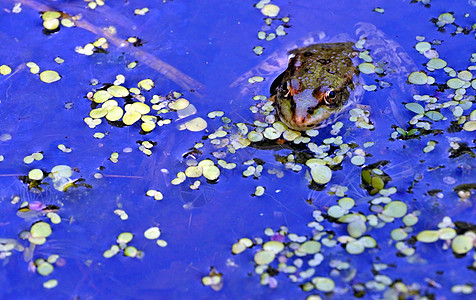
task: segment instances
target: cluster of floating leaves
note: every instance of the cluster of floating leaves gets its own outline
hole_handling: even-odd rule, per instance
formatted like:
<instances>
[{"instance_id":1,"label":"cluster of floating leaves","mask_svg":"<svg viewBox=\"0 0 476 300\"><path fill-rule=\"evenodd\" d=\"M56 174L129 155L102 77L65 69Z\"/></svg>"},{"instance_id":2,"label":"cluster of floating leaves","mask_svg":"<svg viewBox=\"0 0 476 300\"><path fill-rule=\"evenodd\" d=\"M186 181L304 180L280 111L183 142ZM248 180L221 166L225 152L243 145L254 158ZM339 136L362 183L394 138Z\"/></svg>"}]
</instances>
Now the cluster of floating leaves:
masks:
<instances>
[{"instance_id":1,"label":"cluster of floating leaves","mask_svg":"<svg viewBox=\"0 0 476 300\"><path fill-rule=\"evenodd\" d=\"M379 195L367 202L370 214L363 214L362 202L346 197L339 199L336 205L330 206L324 216L321 211L314 211L315 220L307 226L313 228L313 235L302 236L289 232L288 227L283 227L277 232L267 228L265 234L271 238L266 242L258 237L253 239L241 238L232 247L232 254L239 254L253 247L255 270L264 286L277 287L277 274L284 273L294 282L299 282L304 291L317 290L321 292L329 292L337 290L334 280L323 274L318 274L320 268L313 268L325 260L320 247L333 247L340 243L349 254L358 255L366 250L378 247L376 238L371 237L387 224L398 223L400 227L392 229L388 235L396 249L399 256L412 257L416 252L414 238L421 242L432 242L443 240L447 248L452 247L454 254L465 254L474 248L474 230L458 231L447 226L438 230L425 230L419 233L414 233L414 227L419 221L420 211L409 212L406 202L393 199L397 191L396 187L386 188L391 179L382 169L389 162L381 162L366 166L366 152L360 148L351 153L349 145L342 142L341 136L324 140L320 146L315 145L311 139L314 135L306 135L299 132L287 139L283 133L288 130L282 123L274 121L272 104L268 103L252 106L251 111L262 115L265 121L255 121L253 125L235 122L235 130L228 120L223 118L224 125L208 137L214 145L225 150L213 152L215 157L224 158L227 153L234 153L239 149L265 142L274 141L277 145L295 142L305 144L315 157L298 163L308 165L313 183L326 184L331 180L333 168L340 165L345 157L351 157L351 162L357 166L365 166L362 170L362 185L372 196ZM425 132L429 132L435 122L448 120L441 111L449 108L461 129L468 131L476 130L476 111L465 115L474 101L474 96L465 94L467 88L475 89L476 82L471 72L475 69L470 66L467 70L456 71L448 67L445 61L440 59L430 43L420 40L415 48L429 59L426 71L420 71L409 74L408 83L426 85L437 85L434 78L426 73L442 69L450 76L446 83L440 85L453 90L447 102L438 105L436 97L424 95L414 95L415 103L408 103L404 106L417 115L408 123L412 126L406 130L395 126L396 131L392 135L392 139L405 138ZM365 290L381 291L386 290L385 295L407 295L421 293L419 285L407 286L399 281L394 281L387 276L378 274L370 281L365 284L354 284L354 291L365 294ZM365 61L358 66L362 74L386 75L385 63L374 63L368 51L361 51L359 57ZM351 121L355 122L358 128L373 129L373 125L369 118L369 112L358 108L351 110ZM243 176L258 178L263 170L263 164L254 159L243 163L244 167ZM451 290L456 293L472 293L471 285L456 285ZM298 172L301 167L295 167L294 155L284 159L286 165ZM434 140L428 140L423 151L427 153L433 151L438 142ZM325 145L341 147L341 151L332 158ZM266 187L258 186L254 195L263 195ZM333 231L325 231L325 222L333 222ZM331 134L337 135L342 125L337 122ZM263 82L263 77L251 77L249 83ZM356 42L356 48L363 49L365 38ZM344 281L351 281L356 275L357 269L353 269L353 275ZM376 90L377 86L365 86L368 91ZM385 269L386 265L378 266L374 263L374 269ZM344 226L347 232L334 232ZM265 102L262 96L255 96L256 100ZM364 147L370 147L374 143L370 143ZM474 54L470 61L476 60ZM321 298L316 294L311 297Z\"/></svg>"},{"instance_id":2,"label":"cluster of floating leaves","mask_svg":"<svg viewBox=\"0 0 476 300\"><path fill-rule=\"evenodd\" d=\"M95 41L91 43L89 43L84 46L78 46L74 49L77 53L89 56L94 54L95 53L107 53L107 49L109 48L109 44L106 38L102 37L100 38L99 38Z\"/></svg>"},{"instance_id":3,"label":"cluster of floating leaves","mask_svg":"<svg viewBox=\"0 0 476 300\"><path fill-rule=\"evenodd\" d=\"M46 185L50 184L45 180L47 179L51 180L55 189L59 191L65 192L71 188L76 188L81 186L91 188L89 184L85 183L83 178L72 179L73 175L74 175L73 170L70 166L64 165L56 165L48 172L41 169L35 168L30 170L26 176L20 176L21 180L29 185L29 189L36 189L41 192L42 190L42 185ZM37 152L27 156L24 159L24 163L29 164L36 160L40 160L43 158L43 154L41 152Z\"/></svg>"},{"instance_id":4,"label":"cluster of floating leaves","mask_svg":"<svg viewBox=\"0 0 476 300\"><path fill-rule=\"evenodd\" d=\"M84 118L85 123L91 128L95 128L105 119L111 124L119 127L130 126L140 121L140 125L142 133L148 133L158 127L170 124L173 119L169 118L171 112L177 112L178 119L184 118L194 114L196 111L193 105L187 100L179 93L175 92L171 95L165 96L153 95L148 102L142 92L151 90L155 85L151 79L145 79L138 82L137 87L127 88L122 85L125 81L124 75L118 75L116 81L112 84L107 84L98 89L88 93L87 98L92 101L91 105L92 109L89 114L89 117ZM201 118L197 117L183 124L181 129L187 129L191 131L200 131L206 128L207 122ZM149 151L145 151L146 154L150 155ZM150 148L151 143L142 146L146 145ZM98 138L103 138L101 134Z\"/></svg>"},{"instance_id":5,"label":"cluster of floating leaves","mask_svg":"<svg viewBox=\"0 0 476 300\"><path fill-rule=\"evenodd\" d=\"M206 276L202 277L202 283L204 286L208 286L212 288L213 290L218 291L222 289L223 285L223 274L219 272L213 267L211 267L210 270L209 274Z\"/></svg>"},{"instance_id":6,"label":"cluster of floating leaves","mask_svg":"<svg viewBox=\"0 0 476 300\"><path fill-rule=\"evenodd\" d=\"M413 97L416 102L405 103L405 107L416 115L409 121L410 129L396 128L396 132L392 133L392 138L405 138L409 136L418 136L426 132L430 132L436 122L452 119L451 126L456 126L462 130L471 132L476 130L476 110L470 110L475 101L474 90L476 90L476 79L473 75L474 67L470 66L464 70L457 71L447 65L447 62L441 59L431 43L423 41L423 38L419 38L420 41L416 44L415 48L430 60L426 64L426 70L412 72L408 77L408 82L417 85L430 85L441 86L449 91L448 101L443 102L435 96L427 95L414 95ZM438 83L433 76L428 75L429 72L441 72L442 69L449 79L442 83ZM469 59L473 61L476 54ZM444 113L446 112L452 113L450 115ZM472 94L467 92L473 90Z\"/></svg>"},{"instance_id":7,"label":"cluster of floating leaves","mask_svg":"<svg viewBox=\"0 0 476 300\"><path fill-rule=\"evenodd\" d=\"M476 23L475 23L470 27L464 27L460 26L455 23L456 19L453 12L447 12L439 15L438 18L434 18L430 21L433 22L437 27L439 32L440 31L445 32L447 27L445 26L453 26L454 30L451 34L454 35L461 34L465 34L467 35L471 33L476 31ZM471 14L467 13L463 16L467 19L470 15Z\"/></svg>"},{"instance_id":8,"label":"cluster of floating leaves","mask_svg":"<svg viewBox=\"0 0 476 300\"><path fill-rule=\"evenodd\" d=\"M134 236L131 232L124 232L119 234L116 240L117 244L112 245L110 248L104 251L103 256L106 258L111 258L121 252L124 254L122 255L129 257L142 258L144 255L143 251L137 249L135 246L129 245L132 241ZM158 246L163 247L167 247L167 241L158 238L161 236L161 231L158 227L154 226L147 229L144 233L144 238L151 240L155 240Z\"/></svg>"},{"instance_id":9,"label":"cluster of floating leaves","mask_svg":"<svg viewBox=\"0 0 476 300\"><path fill-rule=\"evenodd\" d=\"M105 4L105 0L83 0L88 3L87 4L88 8L93 9L93 10L97 8L97 7L104 6Z\"/></svg>"},{"instance_id":10,"label":"cluster of floating leaves","mask_svg":"<svg viewBox=\"0 0 476 300\"><path fill-rule=\"evenodd\" d=\"M124 256L132 257L141 258L143 257L143 252L137 249L136 247L128 245L132 240L133 238L133 234L129 232L124 232L120 234L119 234L116 240L117 244L112 245L110 248L105 251L104 250L103 256L106 258L110 258L116 255L122 251Z\"/></svg>"},{"instance_id":11,"label":"cluster of floating leaves","mask_svg":"<svg viewBox=\"0 0 476 300\"><path fill-rule=\"evenodd\" d=\"M438 225L439 230L424 230L418 233L416 237L417 240L423 243L434 243L440 241L444 241L443 248L445 250L451 247L451 248L455 254L462 255L467 253L476 247L476 228L467 228L463 230L457 230L456 225L452 221L450 217L445 217ZM458 231L460 232L458 235Z\"/></svg>"},{"instance_id":12,"label":"cluster of floating leaves","mask_svg":"<svg viewBox=\"0 0 476 300\"><path fill-rule=\"evenodd\" d=\"M255 7L260 10L262 14L267 18L264 19L265 25L262 30L258 32L258 39L260 40L269 41L273 40L277 37L286 35L285 29L290 26L288 24L290 20L288 16L278 19L277 17L280 11L279 6L270 3L272 0L261 0L255 4ZM257 55L262 55L265 48L264 46L260 45L253 48L253 52ZM280 21L278 25L276 25L276 21Z\"/></svg>"},{"instance_id":13,"label":"cluster of floating leaves","mask_svg":"<svg viewBox=\"0 0 476 300\"><path fill-rule=\"evenodd\" d=\"M74 23L73 18L59 11L47 11L42 13L41 17L43 21L43 26L48 33L56 32L60 29L60 25L67 27L73 27Z\"/></svg>"},{"instance_id":14,"label":"cluster of floating leaves","mask_svg":"<svg viewBox=\"0 0 476 300\"><path fill-rule=\"evenodd\" d=\"M22 252L26 249L20 244L19 244L17 240L13 239L0 238L0 259L5 259L9 257L13 254L13 250L15 250L19 252Z\"/></svg>"},{"instance_id":15,"label":"cluster of floating leaves","mask_svg":"<svg viewBox=\"0 0 476 300\"><path fill-rule=\"evenodd\" d=\"M31 269L36 269L37 273L45 277L50 275L54 270L54 265L61 267L65 265L65 261L58 256L60 255L52 254L45 259L43 258L38 258L33 261L30 265ZM49 279L43 283L43 287L49 289L56 287L58 285L58 281L55 279Z\"/></svg>"}]
</instances>

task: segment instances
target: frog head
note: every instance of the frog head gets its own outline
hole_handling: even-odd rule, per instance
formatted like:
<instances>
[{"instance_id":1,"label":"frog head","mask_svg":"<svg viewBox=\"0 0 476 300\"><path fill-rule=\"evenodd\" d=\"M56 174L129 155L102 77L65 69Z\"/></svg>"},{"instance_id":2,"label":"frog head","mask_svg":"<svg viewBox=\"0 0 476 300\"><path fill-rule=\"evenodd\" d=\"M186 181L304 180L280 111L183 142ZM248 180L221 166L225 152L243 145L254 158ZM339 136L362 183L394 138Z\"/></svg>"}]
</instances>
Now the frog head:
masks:
<instances>
[{"instance_id":1,"label":"frog head","mask_svg":"<svg viewBox=\"0 0 476 300\"><path fill-rule=\"evenodd\" d=\"M276 78L271 87L271 93L274 97L275 108L280 119L290 128L301 131L313 128L321 127L330 116L341 111L348 101L351 92L354 88L353 80L357 70L351 59L353 51L351 43L335 43L331 44L318 44L290 51L291 55L288 68L281 75Z\"/></svg>"}]
</instances>

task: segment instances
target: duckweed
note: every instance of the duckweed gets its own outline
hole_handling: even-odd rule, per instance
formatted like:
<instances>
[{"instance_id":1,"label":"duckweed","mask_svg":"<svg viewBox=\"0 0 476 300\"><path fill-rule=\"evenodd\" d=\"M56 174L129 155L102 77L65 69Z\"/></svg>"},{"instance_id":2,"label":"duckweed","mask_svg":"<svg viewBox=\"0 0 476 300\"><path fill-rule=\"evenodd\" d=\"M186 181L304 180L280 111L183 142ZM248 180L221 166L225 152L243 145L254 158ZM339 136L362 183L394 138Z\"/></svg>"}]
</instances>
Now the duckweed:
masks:
<instances>
[{"instance_id":1,"label":"duckweed","mask_svg":"<svg viewBox=\"0 0 476 300\"><path fill-rule=\"evenodd\" d=\"M7 75L11 73L12 72L11 68L7 65L0 65L0 74L3 75Z\"/></svg>"},{"instance_id":2,"label":"duckweed","mask_svg":"<svg viewBox=\"0 0 476 300\"><path fill-rule=\"evenodd\" d=\"M58 285L58 281L55 279L52 279L48 280L43 283L43 287L47 289L51 289L54 288Z\"/></svg>"},{"instance_id":3,"label":"duckweed","mask_svg":"<svg viewBox=\"0 0 476 300\"><path fill-rule=\"evenodd\" d=\"M46 83L52 83L57 81L61 79L61 76L55 71L47 70L40 73L40 80Z\"/></svg>"},{"instance_id":4,"label":"duckweed","mask_svg":"<svg viewBox=\"0 0 476 300\"><path fill-rule=\"evenodd\" d=\"M148 239L158 239L160 237L161 233L160 229L157 227L151 227L144 232L144 236Z\"/></svg>"}]
</instances>

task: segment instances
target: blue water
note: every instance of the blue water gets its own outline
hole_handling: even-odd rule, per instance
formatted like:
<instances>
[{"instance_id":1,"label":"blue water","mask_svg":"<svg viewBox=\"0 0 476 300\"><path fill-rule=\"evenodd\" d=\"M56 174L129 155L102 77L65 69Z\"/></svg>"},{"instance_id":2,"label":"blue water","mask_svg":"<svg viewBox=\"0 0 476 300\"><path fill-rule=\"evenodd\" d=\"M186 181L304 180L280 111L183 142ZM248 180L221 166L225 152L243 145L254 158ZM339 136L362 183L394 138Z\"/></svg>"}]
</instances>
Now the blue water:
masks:
<instances>
[{"instance_id":1,"label":"blue water","mask_svg":"<svg viewBox=\"0 0 476 300\"><path fill-rule=\"evenodd\" d=\"M310 295L283 273L276 276L277 288L260 285L253 257L259 245L237 255L232 255L231 246L241 237L269 239L264 233L264 229L287 226L290 232L309 237L314 232L306 225L313 220L313 210L325 212L341 198L329 193L334 184L347 187L346 195L356 200L355 213L370 214L368 201L374 198L361 186L361 170L346 158L322 191L311 190L304 171L292 172L275 159L275 155L288 156L292 151L284 148L262 149L248 147L224 159L238 164L235 170L223 170L217 183L209 183L203 179L199 191L190 190L193 179L175 187L170 181L187 166L183 155L205 136L222 125L221 121L207 119L207 112L221 110L235 122L252 123L256 117L248 109L257 102L251 99L256 94L268 95L269 87L277 72L250 90L229 87L238 78L264 61L267 56L317 32L324 32L328 38L344 33L355 41L355 25L359 22L370 22L399 44L416 64L410 68L423 69L427 59L415 50L416 36L424 36L426 41L441 40L442 44L434 47L448 64L458 72L473 64L469 60L474 50L474 33L452 35L455 29L450 23L442 33L430 20L445 12L454 12L458 26L472 26L476 7L472 1L433 1L430 7L408 1L274 1L281 9L279 17L290 16L287 35L268 41L257 40L257 33L265 25L262 14L248 1L107 1L105 6L90 11L84 1L21 1L21 13L11 13L14 3L4 0L0 4L0 63L11 66L13 74L0 76L0 136L12 136L0 142L0 154L5 158L0 163L0 238L14 239L26 248L30 244L18 235L39 220L50 222L44 214L28 220L16 215L21 203L11 204L12 196L19 195L22 200L60 206L61 224L51 224L53 232L44 245L35 246L33 260L58 254L64 263L46 277L32 271L22 252L13 251L11 256L0 261L0 299L43 299L51 296L60 299L190 299L303 299ZM369 106L375 130L357 129L345 114L342 118L344 141L359 144L372 141L376 144L367 150L366 165L386 160L389 164L382 168L393 180L387 185L398 189L391 199L406 202L409 212L420 210L419 220L405 242L416 250L410 258L399 256L389 234L392 229L404 226L400 219L367 233L378 241L378 247L357 255L348 254L343 247L323 248L324 259L314 275L334 278L336 289L329 293L313 290L324 298L339 299L354 297L353 286L374 280L373 263L389 264L388 268L378 273L413 287L415 294L433 296L437 299L468 299L476 296L451 292L451 286L462 284L475 285L473 249L463 256L455 256L451 250L442 250L444 241L424 244L415 240L416 233L426 229L435 229L446 215L459 222L475 223L475 146L474 132L450 132L451 110L441 110L449 120L435 122L431 129L442 129L442 134L423 135L418 139L390 140L393 124L405 128L414 114L404 108L402 103L412 102L412 93L435 95L445 102L448 92L429 85L398 88L397 80L407 76L378 78L375 74L362 76L367 85L381 79L395 84L390 88L366 93L360 104ZM197 115L208 120L208 131L197 132L179 131L174 124L157 128L143 136L138 125L120 128L104 122L95 129L90 129L83 120L91 109L91 101L85 98L88 92L114 81L119 73L126 77L125 87L131 87L148 77L157 85L146 97L178 91L197 108ZM52 34L44 34L40 16L41 4L72 15L78 14L97 28L114 26L121 40L134 35L145 41L144 46L119 48L111 43L107 53L97 53L91 56L80 55L73 50L100 37L80 27L62 29ZM83 178L92 188L80 187L61 192L48 185L40 194L19 179L35 167L47 171L59 164L75 167L74 178ZM187 87L181 82L172 80L143 61L134 69L126 69L137 48L167 63L196 80L196 85ZM106 260L102 253L111 247L122 231L135 234L131 244L144 253L141 259L117 255ZM56 70L62 77L59 82L44 84L23 65L32 60L42 70ZM253 158L263 159L265 169L259 179L243 178L244 162ZM215 291L200 282L209 272L211 266L223 275L223 289ZM168 245L163 248L144 238L143 232L151 226L159 226ZM346 281L348 270L337 275L328 264L333 260L347 261L358 275ZM471 150L455 158L449 158L450 138L457 138ZM327 232L339 236L347 233L346 226L326 219L322 224ZM474 184L469 197L463 202L453 189L460 184ZM138 151L138 140L157 141L150 157ZM364 299L389 297L388 287L381 290L365 289ZM206 139L199 159L212 158L213 146ZM45 159L28 164L23 163L23 157L41 151ZM158 202L144 194L151 188L161 191L165 198ZM319 144L332 133L325 127L313 141ZM423 154L423 149L431 139L439 142L433 152ZM48 279L58 279L58 286L51 290L41 286ZM134 16L134 9L147 6L151 11L144 16ZM252 196L257 185L266 186L266 194L260 197ZM440 84L449 77L441 70L432 74ZM257 44L265 47L263 55L257 57L252 50ZM123 222L113 211L120 208L129 215ZM274 168L284 172L281 179L267 172ZM57 148L59 143L71 148L71 153L64 153ZM113 152L119 152L118 164L108 159ZM95 132L109 133L102 139L93 138ZM62 65L53 61L58 55L66 61ZM372 10L376 7L385 8L383 15ZM98 86L90 85L92 78L100 81ZM396 105L389 110L390 96ZM96 172L102 174L102 179L95 179ZM471 86L466 94L475 95ZM464 115L475 109L474 104Z\"/></svg>"}]
</instances>

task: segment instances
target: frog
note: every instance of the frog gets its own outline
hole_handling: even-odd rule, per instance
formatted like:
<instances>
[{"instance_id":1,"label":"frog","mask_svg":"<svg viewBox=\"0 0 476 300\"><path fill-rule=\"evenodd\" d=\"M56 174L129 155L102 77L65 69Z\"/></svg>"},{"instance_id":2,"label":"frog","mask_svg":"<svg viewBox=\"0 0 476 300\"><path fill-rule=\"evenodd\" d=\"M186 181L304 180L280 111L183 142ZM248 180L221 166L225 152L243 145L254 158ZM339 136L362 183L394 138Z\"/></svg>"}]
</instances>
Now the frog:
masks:
<instances>
[{"instance_id":1,"label":"frog","mask_svg":"<svg viewBox=\"0 0 476 300\"><path fill-rule=\"evenodd\" d=\"M315 44L290 51L290 55L288 68L273 81L270 88L270 100L274 102L275 109L280 120L290 128L295 130L302 131L325 126L330 116L343 110L349 103L350 94L355 88L355 81L357 83L358 69L354 58L359 54L353 47L354 42L340 42L336 43L327 43Z\"/></svg>"},{"instance_id":2,"label":"frog","mask_svg":"<svg viewBox=\"0 0 476 300\"><path fill-rule=\"evenodd\" d=\"M397 87L400 91L409 90L406 80L408 74L417 69L413 61L397 42L389 38L373 24L361 22L355 25L359 46L348 34L341 34L329 39L323 32L313 33L301 41L293 43L283 51L279 50L269 56L263 63L239 77L230 87L242 87L242 94L248 94L252 91L242 83L252 76L261 76L265 78L274 78L270 87L268 100L273 102L276 117L289 128L299 131L322 128L334 122L349 108L360 103L364 94L363 86L365 82L360 74L358 66L363 61L359 59L359 54L362 50L361 42L365 41L366 48L370 50L373 60L385 62L385 71L378 76L390 78L396 83ZM398 107L398 93L391 93L387 102L375 104L375 109L383 114L392 114L397 124L406 122Z\"/></svg>"}]
</instances>

